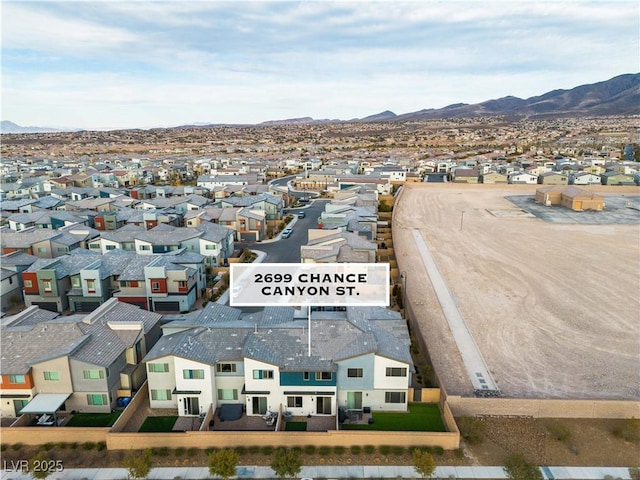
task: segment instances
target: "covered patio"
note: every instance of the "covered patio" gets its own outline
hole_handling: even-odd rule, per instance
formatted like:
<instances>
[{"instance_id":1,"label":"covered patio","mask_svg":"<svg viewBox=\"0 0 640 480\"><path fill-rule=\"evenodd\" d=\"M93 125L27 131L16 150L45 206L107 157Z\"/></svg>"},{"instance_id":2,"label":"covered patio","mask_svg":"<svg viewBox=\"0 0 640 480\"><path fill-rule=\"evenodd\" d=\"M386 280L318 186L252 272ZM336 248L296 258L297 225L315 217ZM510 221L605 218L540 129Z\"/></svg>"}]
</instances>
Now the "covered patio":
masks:
<instances>
[{"instance_id":1,"label":"covered patio","mask_svg":"<svg viewBox=\"0 0 640 480\"><path fill-rule=\"evenodd\" d=\"M29 425L38 426L57 426L61 424L64 419L58 417L58 411L60 411L66 400L70 397L71 393L39 393L24 407L19 412L20 415L28 415L29 421Z\"/></svg>"}]
</instances>

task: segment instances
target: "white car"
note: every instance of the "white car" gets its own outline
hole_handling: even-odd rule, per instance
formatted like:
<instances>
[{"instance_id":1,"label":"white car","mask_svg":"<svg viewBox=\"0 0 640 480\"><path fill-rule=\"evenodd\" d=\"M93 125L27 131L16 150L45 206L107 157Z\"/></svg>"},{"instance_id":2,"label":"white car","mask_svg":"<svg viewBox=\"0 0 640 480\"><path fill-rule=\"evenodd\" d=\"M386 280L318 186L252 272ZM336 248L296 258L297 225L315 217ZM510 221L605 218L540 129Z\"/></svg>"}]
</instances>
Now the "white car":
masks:
<instances>
[{"instance_id":1,"label":"white car","mask_svg":"<svg viewBox=\"0 0 640 480\"><path fill-rule=\"evenodd\" d=\"M292 234L293 230L292 228L286 228L282 231L281 236L281 237L286 239L287 238Z\"/></svg>"}]
</instances>

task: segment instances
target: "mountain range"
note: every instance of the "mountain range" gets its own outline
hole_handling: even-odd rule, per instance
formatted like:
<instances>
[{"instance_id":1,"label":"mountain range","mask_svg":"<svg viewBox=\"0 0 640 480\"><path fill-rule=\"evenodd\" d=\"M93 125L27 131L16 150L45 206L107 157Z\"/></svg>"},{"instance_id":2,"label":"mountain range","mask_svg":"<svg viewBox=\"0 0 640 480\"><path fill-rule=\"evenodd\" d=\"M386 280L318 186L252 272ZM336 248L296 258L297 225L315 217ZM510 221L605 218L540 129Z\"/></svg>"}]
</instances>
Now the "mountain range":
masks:
<instances>
[{"instance_id":1,"label":"mountain range","mask_svg":"<svg viewBox=\"0 0 640 480\"><path fill-rule=\"evenodd\" d=\"M518 118L541 119L559 117L577 117L623 115L640 115L640 73L620 75L605 81L583 85L567 90L559 89L526 99L510 96L489 100L475 104L457 103L438 109L424 109L399 115L388 110L362 118L347 120L316 119L306 117L267 121L258 125L280 125L349 122L384 122L409 121L486 116L502 116ZM9 121L1 121L0 133L44 133L70 130L39 127L23 127ZM188 126L197 128L221 126L221 124L208 124L199 122Z\"/></svg>"}]
</instances>

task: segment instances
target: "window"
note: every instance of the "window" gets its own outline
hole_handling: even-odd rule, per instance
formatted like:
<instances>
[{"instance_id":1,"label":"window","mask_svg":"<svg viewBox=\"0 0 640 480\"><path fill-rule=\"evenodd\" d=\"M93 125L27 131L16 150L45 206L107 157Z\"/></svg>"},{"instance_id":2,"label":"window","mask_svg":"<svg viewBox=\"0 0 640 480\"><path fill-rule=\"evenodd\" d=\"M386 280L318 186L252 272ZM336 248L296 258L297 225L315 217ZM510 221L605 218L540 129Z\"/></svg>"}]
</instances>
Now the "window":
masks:
<instances>
[{"instance_id":1,"label":"window","mask_svg":"<svg viewBox=\"0 0 640 480\"><path fill-rule=\"evenodd\" d=\"M385 403L405 403L405 398L406 392L385 392Z\"/></svg>"},{"instance_id":2,"label":"window","mask_svg":"<svg viewBox=\"0 0 640 480\"><path fill-rule=\"evenodd\" d=\"M163 401L171 400L172 398L171 390L169 389L161 389L159 390L155 389L151 389L151 398L152 400Z\"/></svg>"},{"instance_id":3,"label":"window","mask_svg":"<svg viewBox=\"0 0 640 480\"><path fill-rule=\"evenodd\" d=\"M235 373L236 371L237 365L233 363L220 363L216 364L216 371L219 373Z\"/></svg>"},{"instance_id":4,"label":"window","mask_svg":"<svg viewBox=\"0 0 640 480\"><path fill-rule=\"evenodd\" d=\"M347 373L347 377L352 378L359 378L363 377L363 369L361 368L348 368Z\"/></svg>"},{"instance_id":5,"label":"window","mask_svg":"<svg viewBox=\"0 0 640 480\"><path fill-rule=\"evenodd\" d=\"M159 282L151 282L151 287L153 292L158 291L160 290L160 286Z\"/></svg>"},{"instance_id":6,"label":"window","mask_svg":"<svg viewBox=\"0 0 640 480\"><path fill-rule=\"evenodd\" d=\"M148 370L149 372L160 373L164 373L169 372L169 364L167 363L148 363Z\"/></svg>"},{"instance_id":7,"label":"window","mask_svg":"<svg viewBox=\"0 0 640 480\"><path fill-rule=\"evenodd\" d=\"M407 375L407 369L405 368L393 367L387 367L386 370L386 376L389 377L406 377Z\"/></svg>"},{"instance_id":8,"label":"window","mask_svg":"<svg viewBox=\"0 0 640 480\"><path fill-rule=\"evenodd\" d=\"M274 378L274 374L273 370L253 370L253 378L256 379L272 379Z\"/></svg>"},{"instance_id":9,"label":"window","mask_svg":"<svg viewBox=\"0 0 640 480\"><path fill-rule=\"evenodd\" d=\"M38 247L38 250L37 248L38 253L46 253L46 247Z\"/></svg>"},{"instance_id":10,"label":"window","mask_svg":"<svg viewBox=\"0 0 640 480\"><path fill-rule=\"evenodd\" d=\"M45 293L51 293L52 291L52 284L51 280L43 280L43 289Z\"/></svg>"},{"instance_id":11,"label":"window","mask_svg":"<svg viewBox=\"0 0 640 480\"><path fill-rule=\"evenodd\" d=\"M302 396L288 396L287 399L287 407L290 408L302 408Z\"/></svg>"},{"instance_id":12,"label":"window","mask_svg":"<svg viewBox=\"0 0 640 480\"><path fill-rule=\"evenodd\" d=\"M204 370L200 369L186 369L184 370L183 371L183 378L186 379L204 379Z\"/></svg>"},{"instance_id":13,"label":"window","mask_svg":"<svg viewBox=\"0 0 640 480\"><path fill-rule=\"evenodd\" d=\"M218 400L238 400L238 390L236 389L218 389Z\"/></svg>"},{"instance_id":14,"label":"window","mask_svg":"<svg viewBox=\"0 0 640 480\"><path fill-rule=\"evenodd\" d=\"M100 249L100 244L98 243L93 243L89 245L89 248L92 249Z\"/></svg>"},{"instance_id":15,"label":"window","mask_svg":"<svg viewBox=\"0 0 640 480\"><path fill-rule=\"evenodd\" d=\"M87 291L90 293L95 293L96 289L96 283L94 279L87 279L86 282L87 287Z\"/></svg>"},{"instance_id":16,"label":"window","mask_svg":"<svg viewBox=\"0 0 640 480\"><path fill-rule=\"evenodd\" d=\"M57 247L57 252L60 253L65 253L67 250L67 248L65 247Z\"/></svg>"},{"instance_id":17,"label":"window","mask_svg":"<svg viewBox=\"0 0 640 480\"><path fill-rule=\"evenodd\" d=\"M205 250L216 250L216 245L207 244L206 246L205 244Z\"/></svg>"},{"instance_id":18,"label":"window","mask_svg":"<svg viewBox=\"0 0 640 480\"><path fill-rule=\"evenodd\" d=\"M303 378L305 381L309 381L310 379L310 372L303 372Z\"/></svg>"},{"instance_id":19,"label":"window","mask_svg":"<svg viewBox=\"0 0 640 480\"><path fill-rule=\"evenodd\" d=\"M105 394L87 394L87 401L88 405L106 405L108 404L107 395Z\"/></svg>"},{"instance_id":20,"label":"window","mask_svg":"<svg viewBox=\"0 0 640 480\"><path fill-rule=\"evenodd\" d=\"M105 247L107 251L113 250L117 248L116 247L115 245L106 245L106 247Z\"/></svg>"},{"instance_id":21,"label":"window","mask_svg":"<svg viewBox=\"0 0 640 480\"><path fill-rule=\"evenodd\" d=\"M147 251L151 249L152 248L148 245L140 245L139 248L139 250L143 251Z\"/></svg>"},{"instance_id":22,"label":"window","mask_svg":"<svg viewBox=\"0 0 640 480\"><path fill-rule=\"evenodd\" d=\"M24 284L25 288L32 288L33 286L32 281L30 280L24 280Z\"/></svg>"},{"instance_id":23,"label":"window","mask_svg":"<svg viewBox=\"0 0 640 480\"><path fill-rule=\"evenodd\" d=\"M55 371L45 371L43 373L44 375L44 379L48 381L60 381L59 372Z\"/></svg>"},{"instance_id":24,"label":"window","mask_svg":"<svg viewBox=\"0 0 640 480\"><path fill-rule=\"evenodd\" d=\"M76 276L74 277L72 277L71 281L72 287L80 287L80 278Z\"/></svg>"},{"instance_id":25,"label":"window","mask_svg":"<svg viewBox=\"0 0 640 480\"><path fill-rule=\"evenodd\" d=\"M85 370L84 369L83 374L84 379L89 380L105 379L104 378L104 371L102 370Z\"/></svg>"},{"instance_id":26,"label":"window","mask_svg":"<svg viewBox=\"0 0 640 480\"><path fill-rule=\"evenodd\" d=\"M25 376L23 375L9 375L8 378L10 384L24 384L25 382Z\"/></svg>"},{"instance_id":27,"label":"window","mask_svg":"<svg viewBox=\"0 0 640 480\"><path fill-rule=\"evenodd\" d=\"M179 281L178 283L178 287L181 288L187 288L187 281Z\"/></svg>"},{"instance_id":28,"label":"window","mask_svg":"<svg viewBox=\"0 0 640 480\"><path fill-rule=\"evenodd\" d=\"M316 375L316 380L326 381L330 381L332 378L332 373L330 372L317 372Z\"/></svg>"}]
</instances>

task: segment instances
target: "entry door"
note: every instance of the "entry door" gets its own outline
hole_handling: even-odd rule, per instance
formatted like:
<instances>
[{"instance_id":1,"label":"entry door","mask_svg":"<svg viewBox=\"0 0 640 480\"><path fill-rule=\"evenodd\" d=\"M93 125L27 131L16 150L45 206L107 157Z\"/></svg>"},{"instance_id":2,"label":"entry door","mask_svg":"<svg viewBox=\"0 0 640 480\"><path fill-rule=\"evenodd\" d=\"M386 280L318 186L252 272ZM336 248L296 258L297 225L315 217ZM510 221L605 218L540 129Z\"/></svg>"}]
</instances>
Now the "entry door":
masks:
<instances>
[{"instance_id":1,"label":"entry door","mask_svg":"<svg viewBox=\"0 0 640 480\"><path fill-rule=\"evenodd\" d=\"M347 408L350 409L362 409L362 392L348 392L347 395Z\"/></svg>"},{"instance_id":2,"label":"entry door","mask_svg":"<svg viewBox=\"0 0 640 480\"><path fill-rule=\"evenodd\" d=\"M332 397L322 397L318 396L320 397L316 397L316 401L317 409L316 414L331 414L332 410Z\"/></svg>"},{"instance_id":3,"label":"entry door","mask_svg":"<svg viewBox=\"0 0 640 480\"><path fill-rule=\"evenodd\" d=\"M258 414L262 415L266 413L267 411L267 397L253 397L252 404L252 413L257 415Z\"/></svg>"},{"instance_id":4,"label":"entry door","mask_svg":"<svg viewBox=\"0 0 640 480\"><path fill-rule=\"evenodd\" d=\"M198 397L184 397L184 415L199 415L199 401Z\"/></svg>"}]
</instances>

